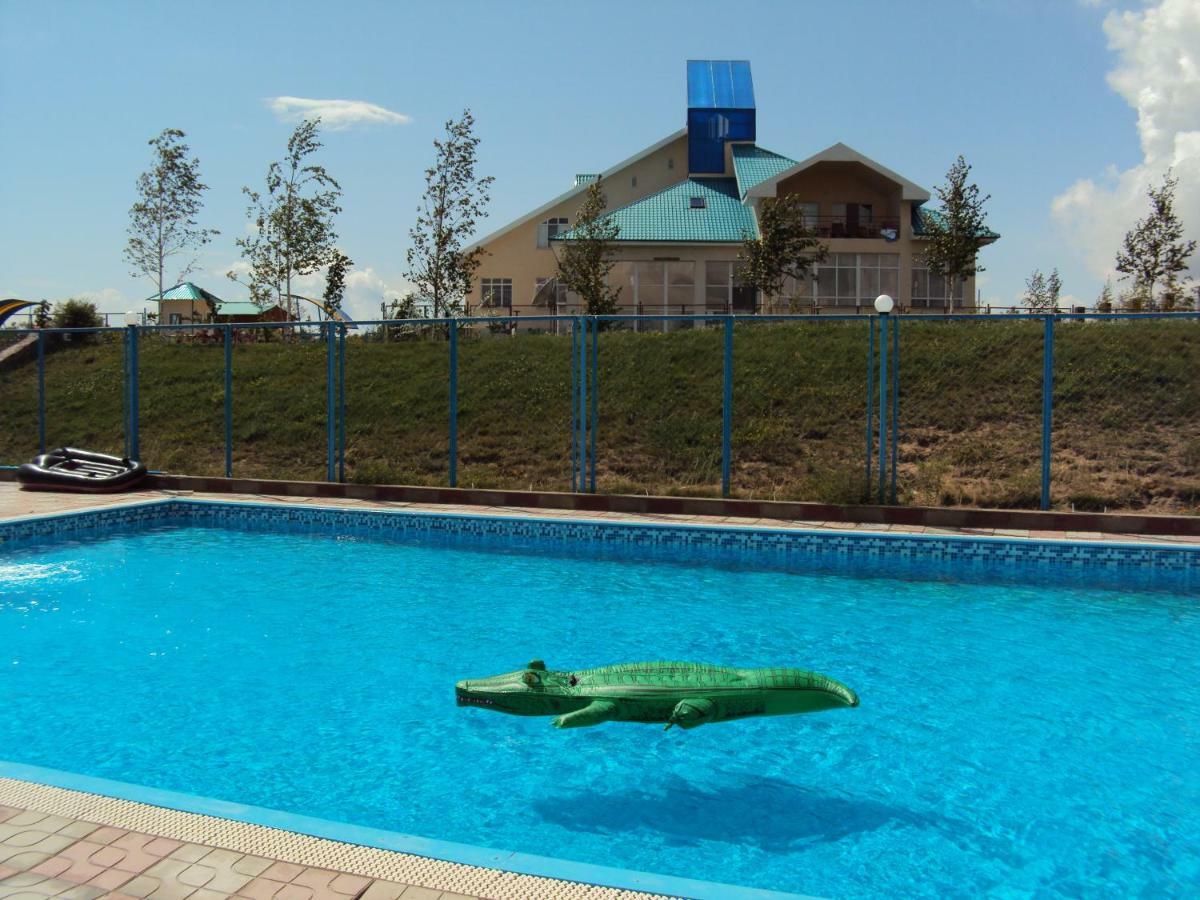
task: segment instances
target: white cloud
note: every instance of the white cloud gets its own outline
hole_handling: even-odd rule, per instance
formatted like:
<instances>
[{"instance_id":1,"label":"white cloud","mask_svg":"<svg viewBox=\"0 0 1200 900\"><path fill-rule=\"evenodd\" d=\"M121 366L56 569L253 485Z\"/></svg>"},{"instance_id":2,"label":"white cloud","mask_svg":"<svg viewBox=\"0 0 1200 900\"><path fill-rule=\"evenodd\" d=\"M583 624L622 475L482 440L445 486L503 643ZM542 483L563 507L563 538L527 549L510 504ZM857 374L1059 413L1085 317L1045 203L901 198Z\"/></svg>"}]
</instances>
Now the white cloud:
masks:
<instances>
[{"instance_id":1,"label":"white cloud","mask_svg":"<svg viewBox=\"0 0 1200 900\"><path fill-rule=\"evenodd\" d=\"M114 288L105 288L98 290L87 290L74 293L73 297L93 302L99 311L112 313L123 312L127 310L131 301L127 300L125 295L121 290ZM147 289L147 296L155 294L157 289Z\"/></svg>"},{"instance_id":2,"label":"white cloud","mask_svg":"<svg viewBox=\"0 0 1200 900\"><path fill-rule=\"evenodd\" d=\"M1117 66L1107 75L1110 86L1136 110L1143 161L1123 172L1111 165L1100 179L1081 178L1053 200L1052 215L1095 275L1102 278L1114 274L1114 259L1126 231L1149 211L1146 188L1158 184L1169 167L1179 181L1175 209L1191 238L1200 237L1200 52L1200 5L1194 0L1162 0L1156 5L1137 12L1109 12L1103 21L1110 48L1117 53ZM1196 274L1200 261L1193 256L1192 271Z\"/></svg>"},{"instance_id":3,"label":"white cloud","mask_svg":"<svg viewBox=\"0 0 1200 900\"><path fill-rule=\"evenodd\" d=\"M353 126L363 124L377 124L394 125L411 123L411 117L362 100L315 99L286 96L266 98L266 103L280 121L295 122L320 117L323 126L334 131L345 130Z\"/></svg>"}]
</instances>

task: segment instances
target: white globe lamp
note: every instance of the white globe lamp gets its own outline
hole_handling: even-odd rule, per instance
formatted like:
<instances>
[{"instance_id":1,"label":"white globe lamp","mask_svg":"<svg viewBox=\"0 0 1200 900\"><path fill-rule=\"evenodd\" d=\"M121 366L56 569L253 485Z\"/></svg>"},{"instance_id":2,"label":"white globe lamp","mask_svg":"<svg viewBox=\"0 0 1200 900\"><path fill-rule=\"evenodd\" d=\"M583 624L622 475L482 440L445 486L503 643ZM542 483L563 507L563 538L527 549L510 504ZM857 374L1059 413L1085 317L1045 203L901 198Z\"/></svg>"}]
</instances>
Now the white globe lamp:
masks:
<instances>
[{"instance_id":1,"label":"white globe lamp","mask_svg":"<svg viewBox=\"0 0 1200 900\"><path fill-rule=\"evenodd\" d=\"M894 301L892 297L886 294L881 294L874 300L874 308L879 314L884 315L891 313L894 308Z\"/></svg>"}]
</instances>

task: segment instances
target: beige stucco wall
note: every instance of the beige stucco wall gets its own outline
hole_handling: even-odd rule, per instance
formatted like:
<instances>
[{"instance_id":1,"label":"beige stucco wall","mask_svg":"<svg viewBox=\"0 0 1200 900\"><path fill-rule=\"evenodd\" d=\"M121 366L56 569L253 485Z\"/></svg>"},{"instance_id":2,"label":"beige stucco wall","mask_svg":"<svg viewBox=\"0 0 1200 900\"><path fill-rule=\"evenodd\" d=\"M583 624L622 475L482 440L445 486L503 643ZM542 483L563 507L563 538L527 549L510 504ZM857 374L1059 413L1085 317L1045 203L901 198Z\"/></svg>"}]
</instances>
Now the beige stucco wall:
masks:
<instances>
[{"instance_id":1,"label":"beige stucco wall","mask_svg":"<svg viewBox=\"0 0 1200 900\"><path fill-rule=\"evenodd\" d=\"M181 324L207 322L211 313L209 303L202 301L178 300L163 300L158 303L159 309L159 315L158 324L170 324L170 314L178 314L181 318Z\"/></svg>"},{"instance_id":2,"label":"beige stucco wall","mask_svg":"<svg viewBox=\"0 0 1200 900\"><path fill-rule=\"evenodd\" d=\"M557 273L557 264L553 249L537 247L538 226L549 218L566 217L572 227L586 191L582 190L532 219L492 240L485 239L480 245L486 253L476 274L475 285L470 300L472 311L477 308L481 300L480 281L485 278L511 278L513 282L513 305L523 315L533 312L530 306L538 278L551 278ZM648 156L614 173L604 180L604 189L609 208L621 207L687 178L687 136L681 136Z\"/></svg>"}]
</instances>

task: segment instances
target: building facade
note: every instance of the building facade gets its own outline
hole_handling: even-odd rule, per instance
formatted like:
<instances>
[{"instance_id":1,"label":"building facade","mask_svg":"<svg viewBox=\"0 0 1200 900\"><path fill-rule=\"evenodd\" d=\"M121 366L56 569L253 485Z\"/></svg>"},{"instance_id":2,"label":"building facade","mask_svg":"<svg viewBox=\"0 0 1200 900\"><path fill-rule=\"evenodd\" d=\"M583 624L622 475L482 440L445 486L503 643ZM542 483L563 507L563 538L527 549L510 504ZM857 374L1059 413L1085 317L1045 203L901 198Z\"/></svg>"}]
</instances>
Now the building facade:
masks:
<instances>
[{"instance_id":1,"label":"building facade","mask_svg":"<svg viewBox=\"0 0 1200 900\"><path fill-rule=\"evenodd\" d=\"M661 314L827 312L867 311L880 292L893 296L900 311L929 312L975 310L974 279L958 283L949 298L944 278L929 275L924 259L927 190L840 142L798 161L756 144L756 110L748 61L689 61L687 126L600 174L578 175L571 189L475 244L486 252L477 273L470 305L472 312L520 315L579 312L579 301L556 282L557 254L569 239L588 184L601 177L610 220L617 224L616 261L609 282L618 289L621 313ZM789 282L779 297L763 297L741 283L738 256L743 240L758 236L757 211L762 201L783 196L799 196L812 230L828 248L828 258L803 283ZM982 246L1000 237L990 231L979 239Z\"/></svg>"}]
</instances>

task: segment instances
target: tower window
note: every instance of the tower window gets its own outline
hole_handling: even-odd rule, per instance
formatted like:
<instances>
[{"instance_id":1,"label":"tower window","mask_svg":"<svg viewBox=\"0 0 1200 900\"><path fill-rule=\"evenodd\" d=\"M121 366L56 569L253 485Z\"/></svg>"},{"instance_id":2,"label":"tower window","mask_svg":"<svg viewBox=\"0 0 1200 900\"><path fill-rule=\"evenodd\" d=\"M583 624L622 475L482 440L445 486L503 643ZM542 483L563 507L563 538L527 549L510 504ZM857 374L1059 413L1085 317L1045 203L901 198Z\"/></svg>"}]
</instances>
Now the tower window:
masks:
<instances>
[{"instance_id":1,"label":"tower window","mask_svg":"<svg viewBox=\"0 0 1200 900\"><path fill-rule=\"evenodd\" d=\"M694 196L690 198L690 208L695 209L701 209L706 208L706 199L703 197Z\"/></svg>"}]
</instances>

